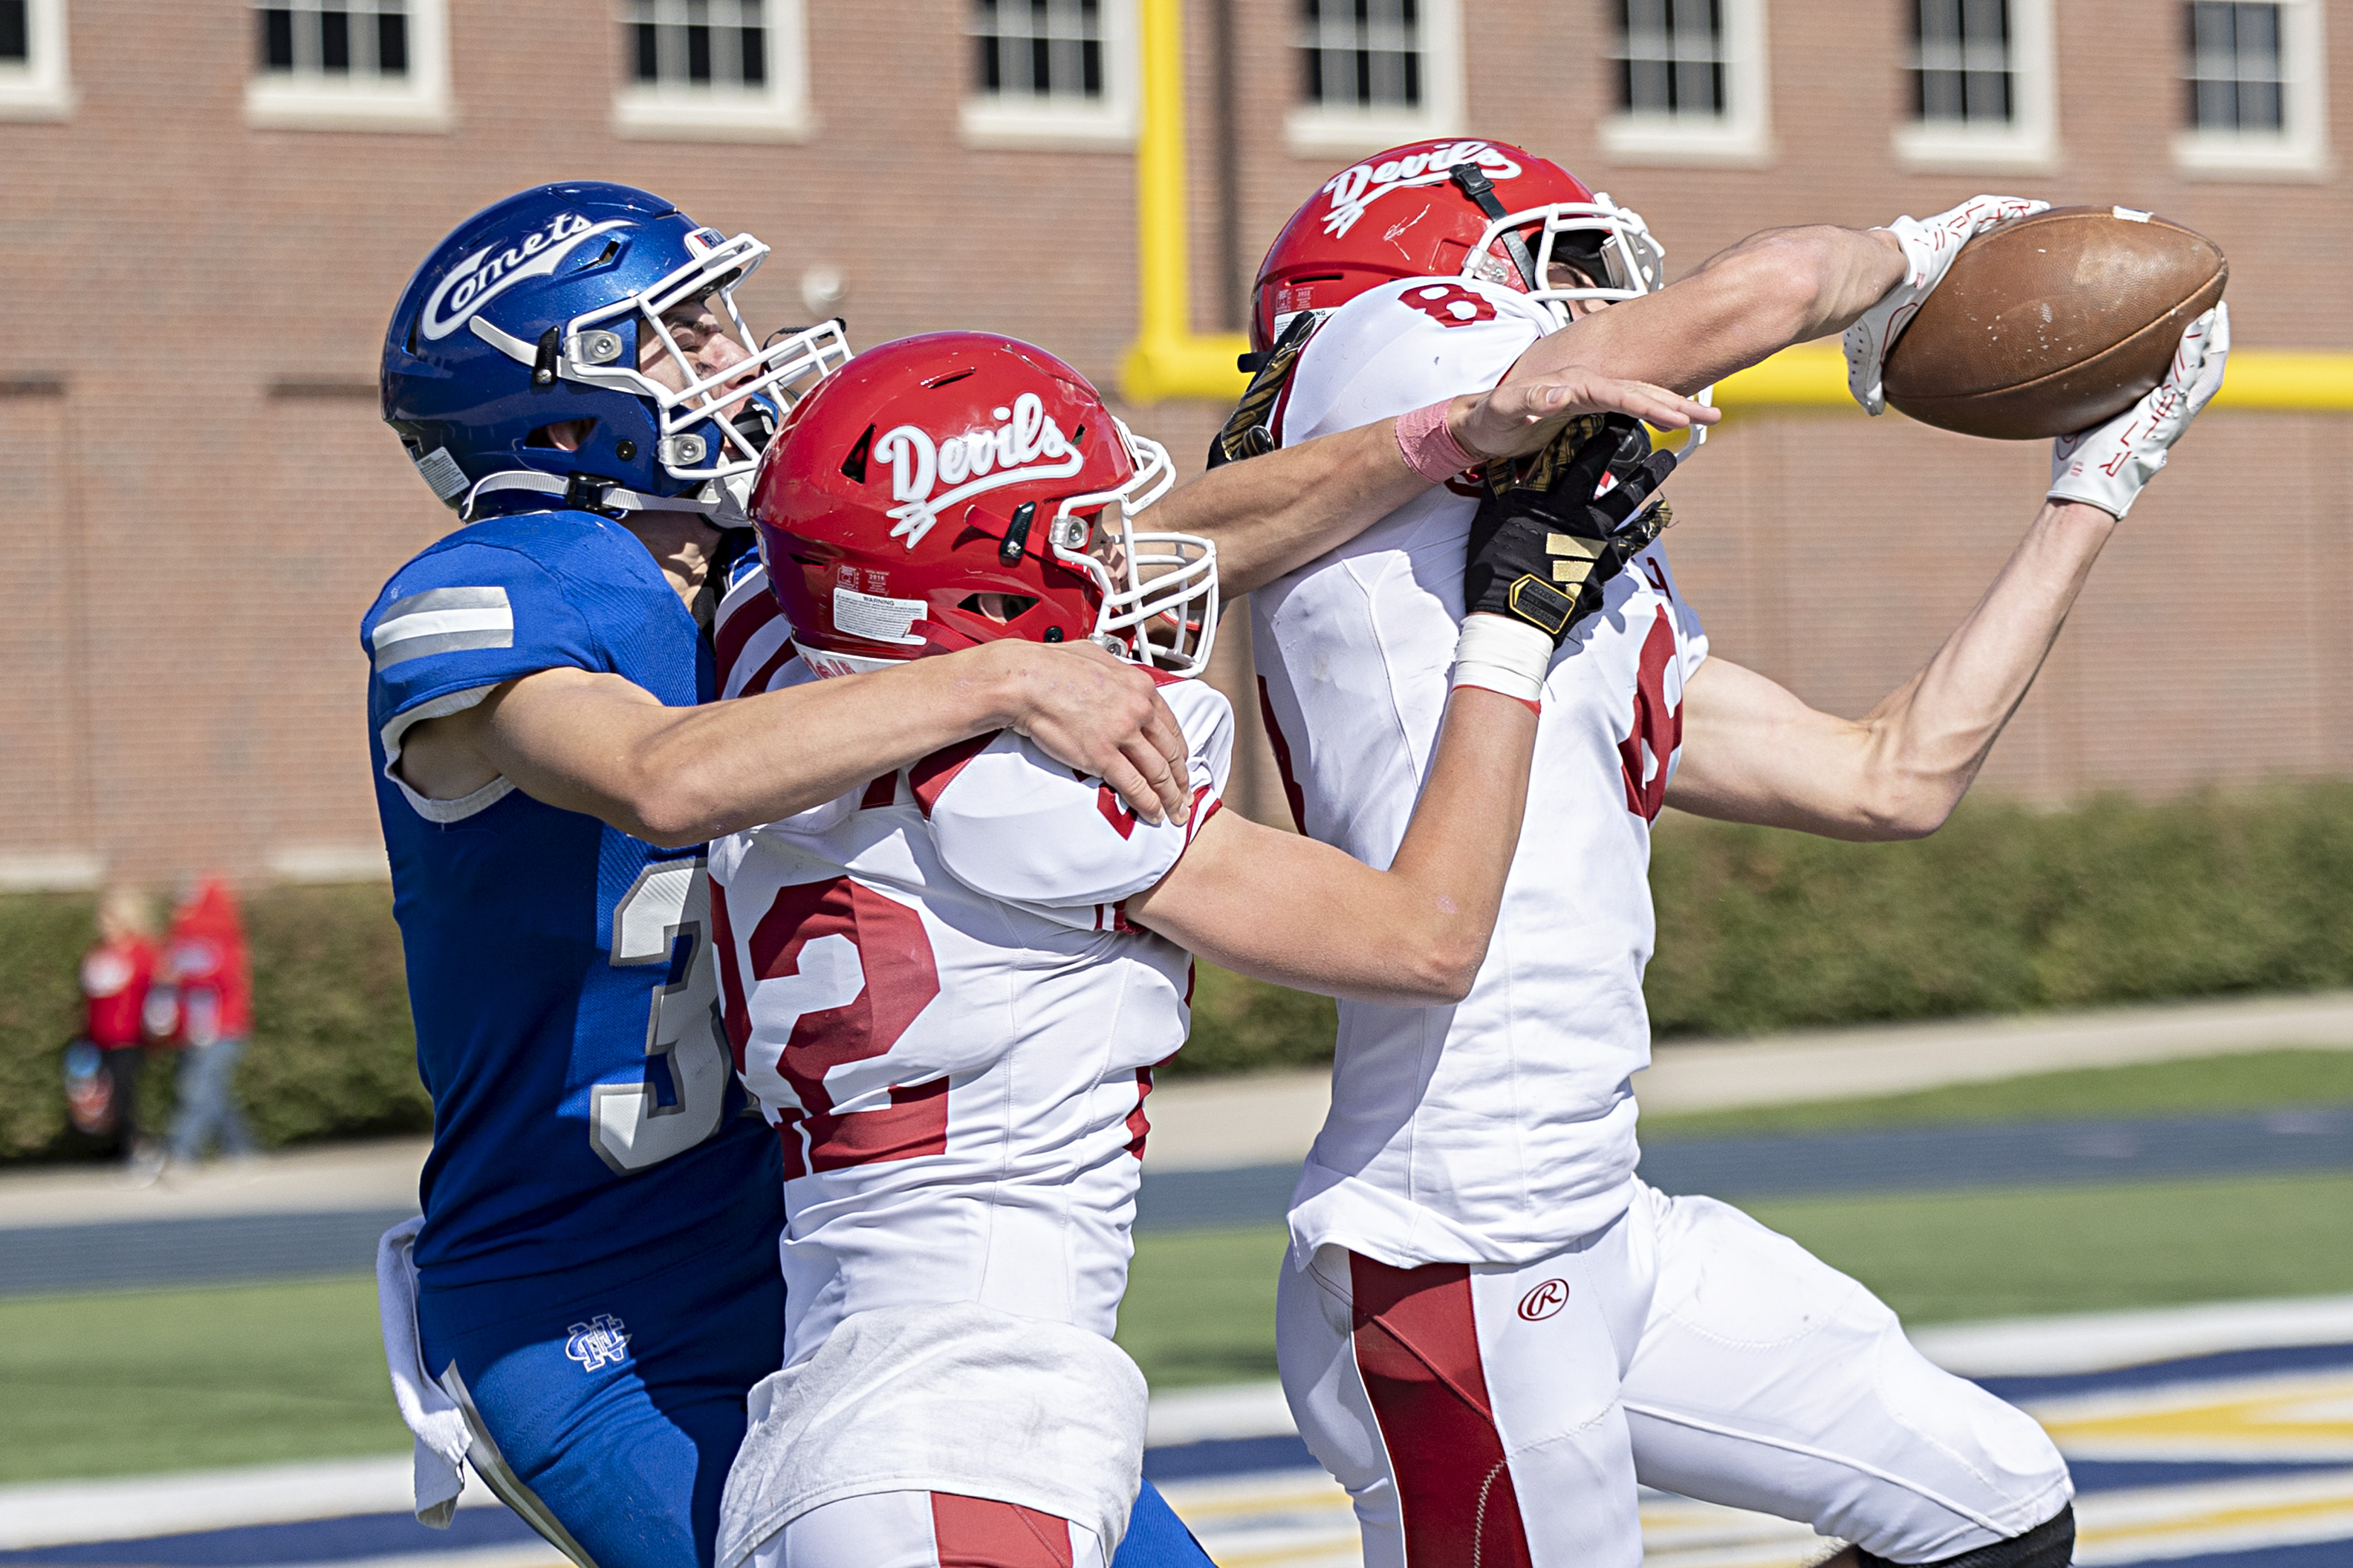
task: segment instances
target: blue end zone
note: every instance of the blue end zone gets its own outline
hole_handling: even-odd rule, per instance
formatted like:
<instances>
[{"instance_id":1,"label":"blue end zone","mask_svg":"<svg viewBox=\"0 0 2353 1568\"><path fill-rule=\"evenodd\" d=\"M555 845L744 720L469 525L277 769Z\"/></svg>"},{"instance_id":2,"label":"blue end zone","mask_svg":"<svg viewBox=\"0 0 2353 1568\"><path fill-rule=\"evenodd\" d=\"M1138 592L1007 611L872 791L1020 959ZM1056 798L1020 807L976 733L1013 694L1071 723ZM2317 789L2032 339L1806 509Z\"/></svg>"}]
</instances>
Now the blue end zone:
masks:
<instances>
[{"instance_id":1,"label":"blue end zone","mask_svg":"<svg viewBox=\"0 0 2353 1568\"><path fill-rule=\"evenodd\" d=\"M533 1542L540 1539L519 1517L502 1508L479 1507L458 1510L448 1530L429 1530L408 1513L371 1514L152 1537L135 1541L96 1542L0 1552L0 1568L109 1568L130 1563L143 1568L273 1568L281 1564L337 1562L466 1550Z\"/></svg>"}]
</instances>

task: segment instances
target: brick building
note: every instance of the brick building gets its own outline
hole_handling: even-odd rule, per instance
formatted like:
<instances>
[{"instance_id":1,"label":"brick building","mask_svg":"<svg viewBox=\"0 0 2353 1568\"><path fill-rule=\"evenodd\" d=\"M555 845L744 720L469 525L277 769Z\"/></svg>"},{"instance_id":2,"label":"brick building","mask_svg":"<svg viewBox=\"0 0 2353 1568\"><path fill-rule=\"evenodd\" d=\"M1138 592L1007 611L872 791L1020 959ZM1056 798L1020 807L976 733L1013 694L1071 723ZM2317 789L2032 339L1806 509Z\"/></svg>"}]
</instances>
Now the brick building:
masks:
<instances>
[{"instance_id":1,"label":"brick building","mask_svg":"<svg viewBox=\"0 0 2353 1568\"><path fill-rule=\"evenodd\" d=\"M0 595L0 886L69 885L219 865L246 876L340 877L377 863L355 622L389 569L450 524L375 418L374 374L382 322L411 267L461 216L528 182L590 174L658 188L711 224L758 233L776 252L746 295L766 323L839 310L858 344L955 324L1035 337L1111 386L1137 321L1134 158L1140 0L0 0L0 276L14 324L0 339L0 473L9 500ZM1419 135L1475 132L1543 150L1645 214L1678 271L1757 226L1812 219L1866 225L1991 189L2149 207L2211 233L2232 256L2238 342L2259 348L2353 352L2335 262L2353 248L2353 205L2327 121L2333 89L2353 86L2353 0L2226 5L2081 0L1185 0L1193 319L1204 330L1237 324L1249 266L1300 199L1360 153ZM2112 548L2039 688L1994 758L1987 786L2041 798L2353 769L2353 692L2334 594L2353 562L2336 509L2353 460L2341 416L2224 409L2211 415ZM1857 712L1905 677L1976 597L2036 504L2046 469L2040 446L1992 445L1844 412L1744 409L1679 485L1679 568L1722 653L1767 670L1820 705ZM1219 410L1176 401L1130 409L1134 422L1195 462ZM1242 787L1271 807L1261 753Z\"/></svg>"}]
</instances>

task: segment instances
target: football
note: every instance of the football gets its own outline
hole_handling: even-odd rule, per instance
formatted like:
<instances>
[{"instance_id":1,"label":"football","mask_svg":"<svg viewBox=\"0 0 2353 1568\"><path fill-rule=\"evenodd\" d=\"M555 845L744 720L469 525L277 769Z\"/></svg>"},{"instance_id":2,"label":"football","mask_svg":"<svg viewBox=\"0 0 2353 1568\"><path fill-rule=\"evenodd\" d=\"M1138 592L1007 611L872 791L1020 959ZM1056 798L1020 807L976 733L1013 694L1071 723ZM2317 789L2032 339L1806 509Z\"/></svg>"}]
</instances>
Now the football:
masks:
<instances>
[{"instance_id":1,"label":"football","mask_svg":"<svg viewBox=\"0 0 2353 1568\"><path fill-rule=\"evenodd\" d=\"M2100 423L2135 404L2163 378L2187 323L2219 301L2228 278L2227 261L2215 243L2187 227L2132 208L2076 206L2052 209L1992 228L1971 240L1896 341L1884 362L1886 402L1912 418L1958 433L2000 439L2034 439L2065 435Z\"/></svg>"}]
</instances>

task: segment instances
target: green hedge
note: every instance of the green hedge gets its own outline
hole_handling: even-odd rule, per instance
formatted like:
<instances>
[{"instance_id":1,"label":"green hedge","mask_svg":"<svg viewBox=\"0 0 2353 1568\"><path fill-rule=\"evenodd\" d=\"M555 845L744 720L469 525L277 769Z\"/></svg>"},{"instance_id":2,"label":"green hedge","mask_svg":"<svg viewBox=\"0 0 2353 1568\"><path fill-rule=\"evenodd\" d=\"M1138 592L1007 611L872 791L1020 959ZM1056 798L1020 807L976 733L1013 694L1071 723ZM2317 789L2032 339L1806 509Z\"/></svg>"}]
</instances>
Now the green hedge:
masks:
<instances>
[{"instance_id":1,"label":"green hedge","mask_svg":"<svg viewBox=\"0 0 2353 1568\"><path fill-rule=\"evenodd\" d=\"M1913 845L1858 846L1669 816L1659 826L1653 872L1661 939L1646 987L1660 1035L1718 1034L2187 996L2353 985L2353 784L2331 782L2207 794L2155 805L2106 798L2063 812L1974 803L1935 837ZM417 1080L396 931L382 888L261 890L246 901L256 965L257 1035L239 1082L260 1134L270 1143L416 1131L429 1126L429 1106ZM74 1153L65 1131L58 1053L76 1024L75 962L91 929L89 900L25 895L0 900L0 1161ZM1328 1061L1333 1005L1202 966L1192 1040L1171 1071L1194 1074ZM160 1117L167 1096L144 1101Z\"/></svg>"}]
</instances>

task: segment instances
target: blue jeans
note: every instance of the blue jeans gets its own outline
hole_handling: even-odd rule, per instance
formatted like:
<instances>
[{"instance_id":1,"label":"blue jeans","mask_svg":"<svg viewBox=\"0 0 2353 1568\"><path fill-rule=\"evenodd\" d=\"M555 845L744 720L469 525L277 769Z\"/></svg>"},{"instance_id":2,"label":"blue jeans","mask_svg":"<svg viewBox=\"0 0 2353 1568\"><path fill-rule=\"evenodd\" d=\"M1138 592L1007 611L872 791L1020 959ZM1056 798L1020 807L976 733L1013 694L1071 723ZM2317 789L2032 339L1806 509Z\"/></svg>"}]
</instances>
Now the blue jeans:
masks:
<instances>
[{"instance_id":1,"label":"blue jeans","mask_svg":"<svg viewBox=\"0 0 2353 1568\"><path fill-rule=\"evenodd\" d=\"M234 1096L234 1076L248 1041L242 1037L221 1038L207 1046L185 1047L177 1079L179 1103L172 1136L172 1158L185 1164L199 1161L207 1142L216 1138L222 1153L240 1156L251 1153L255 1145L247 1121Z\"/></svg>"}]
</instances>

